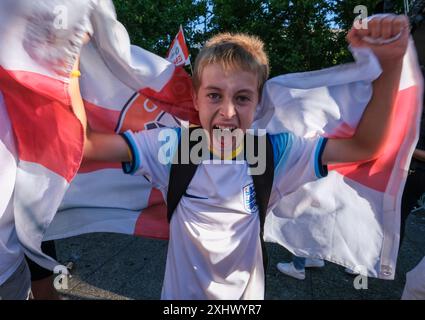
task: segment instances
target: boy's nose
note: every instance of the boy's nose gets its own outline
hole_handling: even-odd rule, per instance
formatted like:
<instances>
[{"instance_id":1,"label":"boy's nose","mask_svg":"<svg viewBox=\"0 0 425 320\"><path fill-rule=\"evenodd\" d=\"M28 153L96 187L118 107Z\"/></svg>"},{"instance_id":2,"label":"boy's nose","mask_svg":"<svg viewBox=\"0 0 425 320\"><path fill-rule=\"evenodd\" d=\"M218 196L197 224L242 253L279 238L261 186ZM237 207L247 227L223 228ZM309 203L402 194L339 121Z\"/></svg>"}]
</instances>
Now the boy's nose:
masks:
<instances>
[{"instance_id":1,"label":"boy's nose","mask_svg":"<svg viewBox=\"0 0 425 320\"><path fill-rule=\"evenodd\" d=\"M224 103L221 108L221 112L220 112L223 117L227 119L231 119L232 118L236 115L236 111L235 107L233 103L229 102L230 103Z\"/></svg>"}]
</instances>

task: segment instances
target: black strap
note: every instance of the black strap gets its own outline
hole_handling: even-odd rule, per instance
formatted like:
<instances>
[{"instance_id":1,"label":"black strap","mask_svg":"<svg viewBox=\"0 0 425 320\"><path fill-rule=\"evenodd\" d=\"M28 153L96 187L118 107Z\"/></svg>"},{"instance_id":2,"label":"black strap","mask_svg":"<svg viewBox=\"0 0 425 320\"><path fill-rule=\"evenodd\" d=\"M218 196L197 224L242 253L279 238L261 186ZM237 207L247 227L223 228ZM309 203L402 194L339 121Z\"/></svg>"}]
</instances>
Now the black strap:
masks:
<instances>
[{"instance_id":1,"label":"black strap","mask_svg":"<svg viewBox=\"0 0 425 320\"><path fill-rule=\"evenodd\" d=\"M270 139L268 135L262 137L266 140L266 163L265 172L260 175L252 175L252 177L256 194L256 200L259 212L260 226L260 238L262 249L264 270L266 271L268 264L268 255L265 244L264 239L264 226L273 183L274 177L274 160L273 147L271 143ZM259 138L258 136L254 136L254 149L257 153L256 156L258 157L259 150L258 146ZM250 167L253 167L253 164L250 164Z\"/></svg>"},{"instance_id":2,"label":"black strap","mask_svg":"<svg viewBox=\"0 0 425 320\"><path fill-rule=\"evenodd\" d=\"M173 162L171 166L169 179L169 183L167 197L167 218L170 223L173 214L196 172L198 165L197 163L192 163L192 162L189 156L188 163L184 163L182 153L182 139L180 139L177 151L174 156ZM189 155L194 145L198 143L198 141L189 141ZM181 128L181 135L188 134L183 130L188 130L184 128ZM189 131L189 138L191 135L192 131L197 128L189 128Z\"/></svg>"},{"instance_id":3,"label":"black strap","mask_svg":"<svg viewBox=\"0 0 425 320\"><path fill-rule=\"evenodd\" d=\"M256 195L256 200L259 212L260 226L260 237L263 256L264 270L267 270L268 260L268 256L264 241L264 226L267 210L272 188L274 176L274 162L273 147L267 134L265 138L266 144L266 163L265 172L260 175L252 175L254 187ZM170 171L169 183L167 197L167 215L169 223L176 208L187 189L197 170L198 163L193 163L189 158L189 163L186 164L181 162L182 156L182 139L180 139L177 151L174 158ZM254 147L257 159L259 152L258 143L261 138L253 135ZM200 141L189 141L189 155L193 146ZM197 128L189 128L189 136L191 136L192 130ZM188 130L182 128L182 134L187 134L183 130ZM250 164L251 169L255 164ZM245 144L247 138L245 136ZM245 152L248 148L244 148ZM245 159L247 158L245 154Z\"/></svg>"}]
</instances>

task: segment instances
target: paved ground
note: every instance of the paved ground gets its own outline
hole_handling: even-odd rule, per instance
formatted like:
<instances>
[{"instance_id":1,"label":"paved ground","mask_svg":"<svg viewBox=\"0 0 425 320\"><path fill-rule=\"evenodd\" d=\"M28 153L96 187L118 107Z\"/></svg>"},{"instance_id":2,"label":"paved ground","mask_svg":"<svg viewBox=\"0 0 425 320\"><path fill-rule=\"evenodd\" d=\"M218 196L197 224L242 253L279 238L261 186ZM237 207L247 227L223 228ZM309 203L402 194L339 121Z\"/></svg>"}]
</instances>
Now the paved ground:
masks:
<instances>
[{"instance_id":1,"label":"paved ground","mask_svg":"<svg viewBox=\"0 0 425 320\"><path fill-rule=\"evenodd\" d=\"M64 295L70 299L159 299L160 295L165 264L167 242L114 234L102 234L85 235L62 240L56 241L59 259L63 263L73 261L72 278L69 282L69 290L63 291ZM295 280L280 273L275 266L277 262L284 260L288 261L291 257L290 253L278 245L269 244L270 265L268 273L266 299L400 299L405 281L405 274L415 266L425 254L425 214L412 215L408 219L405 239L400 251L397 268L397 274L394 281L388 281L368 278L368 290L356 290L353 285L353 277L345 273L342 267L329 263L323 268L309 270L304 281Z\"/></svg>"}]
</instances>

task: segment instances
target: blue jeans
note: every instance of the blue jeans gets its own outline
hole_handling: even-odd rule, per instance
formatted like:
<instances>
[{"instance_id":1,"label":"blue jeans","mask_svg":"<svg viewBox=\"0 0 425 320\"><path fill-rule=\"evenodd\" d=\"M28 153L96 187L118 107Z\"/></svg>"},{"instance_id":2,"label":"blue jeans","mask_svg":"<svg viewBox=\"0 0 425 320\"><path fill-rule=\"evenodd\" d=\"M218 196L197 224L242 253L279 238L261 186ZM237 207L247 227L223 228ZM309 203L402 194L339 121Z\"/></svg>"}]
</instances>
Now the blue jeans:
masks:
<instances>
[{"instance_id":1,"label":"blue jeans","mask_svg":"<svg viewBox=\"0 0 425 320\"><path fill-rule=\"evenodd\" d=\"M293 256L293 260L292 260L294 267L298 270L304 270L305 268L306 258L302 257L298 257L294 255Z\"/></svg>"}]
</instances>

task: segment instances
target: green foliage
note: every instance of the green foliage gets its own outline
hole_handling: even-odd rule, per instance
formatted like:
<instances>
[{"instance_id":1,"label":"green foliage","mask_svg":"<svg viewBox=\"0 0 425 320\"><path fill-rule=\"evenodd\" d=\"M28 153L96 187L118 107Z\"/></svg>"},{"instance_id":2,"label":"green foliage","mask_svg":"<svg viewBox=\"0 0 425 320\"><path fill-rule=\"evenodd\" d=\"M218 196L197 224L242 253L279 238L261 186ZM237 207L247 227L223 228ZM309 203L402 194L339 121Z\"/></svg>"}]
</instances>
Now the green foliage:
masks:
<instances>
[{"instance_id":1,"label":"green foliage","mask_svg":"<svg viewBox=\"0 0 425 320\"><path fill-rule=\"evenodd\" d=\"M265 42L270 61L273 76L284 73L319 69L350 60L345 39L346 33L355 18L354 7L359 4L367 6L369 15L373 13L378 0L263 0L121 0L114 0L119 20L126 26L133 43L158 54L164 56L180 25L184 28L187 41L193 60L202 45L210 36L219 32L243 32L259 36ZM402 10L402 0L395 0L396 10Z\"/></svg>"},{"instance_id":2,"label":"green foliage","mask_svg":"<svg viewBox=\"0 0 425 320\"><path fill-rule=\"evenodd\" d=\"M123 23L128 30L132 43L163 56L165 55L173 38L178 31L180 25L191 34L196 24L196 20L204 14L202 4L194 4L192 0L116 0L114 1L119 21ZM190 38L187 43L191 43Z\"/></svg>"}]
</instances>

